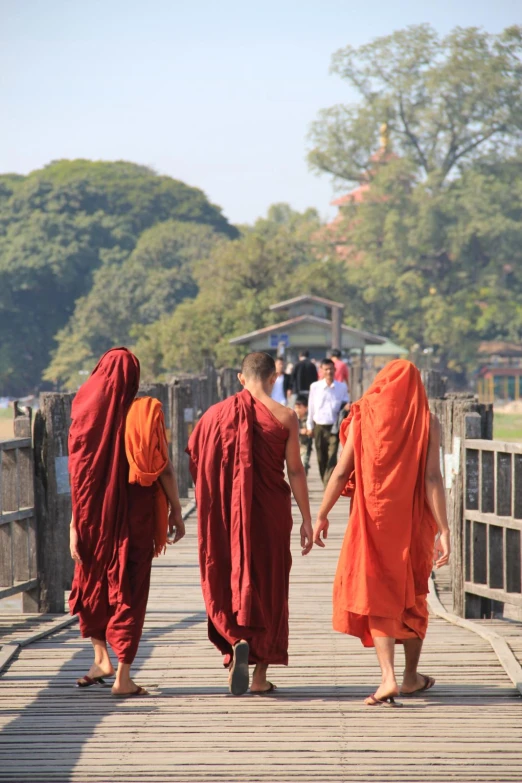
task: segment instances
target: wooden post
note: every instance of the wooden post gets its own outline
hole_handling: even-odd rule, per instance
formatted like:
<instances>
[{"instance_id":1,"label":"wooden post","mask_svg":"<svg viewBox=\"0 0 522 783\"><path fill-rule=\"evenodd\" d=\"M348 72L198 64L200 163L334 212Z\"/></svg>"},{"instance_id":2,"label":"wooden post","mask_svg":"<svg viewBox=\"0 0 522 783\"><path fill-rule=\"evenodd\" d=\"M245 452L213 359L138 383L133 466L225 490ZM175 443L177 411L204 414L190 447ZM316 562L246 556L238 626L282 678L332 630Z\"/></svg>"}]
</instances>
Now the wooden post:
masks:
<instances>
[{"instance_id":1,"label":"wooden post","mask_svg":"<svg viewBox=\"0 0 522 783\"><path fill-rule=\"evenodd\" d=\"M439 399L444 398L446 391L447 380L438 370L426 370L421 372L422 377L426 390L427 395L429 399Z\"/></svg>"},{"instance_id":2,"label":"wooden post","mask_svg":"<svg viewBox=\"0 0 522 783\"><path fill-rule=\"evenodd\" d=\"M24 406L20 405L19 401L15 400L14 403L14 420L13 425L14 437L19 438L25 438L29 437L32 438L32 408L29 406Z\"/></svg>"},{"instance_id":3,"label":"wooden post","mask_svg":"<svg viewBox=\"0 0 522 783\"><path fill-rule=\"evenodd\" d=\"M239 370L234 368L224 368L220 370L218 377L218 400L223 400L241 390L241 386L237 378Z\"/></svg>"},{"instance_id":4,"label":"wooden post","mask_svg":"<svg viewBox=\"0 0 522 783\"><path fill-rule=\"evenodd\" d=\"M40 410L36 413L34 433L35 483L35 513L37 525L38 570L40 586L40 612L60 613L65 611L64 591L71 586L74 567L69 551L69 528L71 517L71 500L68 469L68 435L73 394L45 393L41 395Z\"/></svg>"},{"instance_id":5,"label":"wooden post","mask_svg":"<svg viewBox=\"0 0 522 783\"><path fill-rule=\"evenodd\" d=\"M185 452L189 435L194 424L194 413L192 389L190 384L185 380L175 379L170 385L170 399L172 431L172 442L173 462L176 474L180 498L188 498L190 482L189 461L188 456Z\"/></svg>"},{"instance_id":6,"label":"wooden post","mask_svg":"<svg viewBox=\"0 0 522 783\"><path fill-rule=\"evenodd\" d=\"M430 399L430 409L439 419L442 429L442 456L444 468L448 517L452 540L452 556L450 562L454 613L464 617L465 609L465 600L463 587L464 577L463 527L464 509L463 461L465 457L463 450L463 441L466 436L466 414L479 413L481 438L492 439L493 419L492 405L479 404L473 394L449 394L443 399ZM477 428L476 417L472 426Z\"/></svg>"},{"instance_id":7,"label":"wooden post","mask_svg":"<svg viewBox=\"0 0 522 783\"><path fill-rule=\"evenodd\" d=\"M331 348L333 349L342 350L342 328L343 312L344 308L335 306L331 308L332 329L331 340Z\"/></svg>"}]
</instances>

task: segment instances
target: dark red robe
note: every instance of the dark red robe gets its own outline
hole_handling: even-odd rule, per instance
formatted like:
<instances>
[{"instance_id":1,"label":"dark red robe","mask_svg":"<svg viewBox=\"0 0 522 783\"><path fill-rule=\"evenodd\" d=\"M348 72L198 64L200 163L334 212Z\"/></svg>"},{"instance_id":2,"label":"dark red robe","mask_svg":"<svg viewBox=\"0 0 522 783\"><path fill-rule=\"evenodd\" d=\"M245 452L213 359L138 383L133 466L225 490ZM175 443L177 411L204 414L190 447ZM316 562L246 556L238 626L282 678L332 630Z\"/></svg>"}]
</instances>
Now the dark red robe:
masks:
<instances>
[{"instance_id":1,"label":"dark red robe","mask_svg":"<svg viewBox=\"0 0 522 783\"><path fill-rule=\"evenodd\" d=\"M291 563L290 540L292 522L290 489L284 477L285 451L289 432L264 405L245 390L208 409L198 423L189 441L188 449L197 502L199 554L202 588L209 621L209 638L225 657L225 666L229 663L234 642L244 638L250 643L250 663L288 664L288 594Z\"/></svg>"},{"instance_id":2,"label":"dark red robe","mask_svg":"<svg viewBox=\"0 0 522 783\"><path fill-rule=\"evenodd\" d=\"M124 439L126 416L139 387L139 363L135 356L123 347L109 351L102 357L87 382L81 386L73 402L69 438L69 466L73 515L79 539L78 546L82 562L76 565L72 589L69 600L71 613L79 615L82 636L108 640L121 662L132 663L139 644L148 595L153 547L154 488L129 484L129 465L126 457Z\"/></svg>"}]
</instances>

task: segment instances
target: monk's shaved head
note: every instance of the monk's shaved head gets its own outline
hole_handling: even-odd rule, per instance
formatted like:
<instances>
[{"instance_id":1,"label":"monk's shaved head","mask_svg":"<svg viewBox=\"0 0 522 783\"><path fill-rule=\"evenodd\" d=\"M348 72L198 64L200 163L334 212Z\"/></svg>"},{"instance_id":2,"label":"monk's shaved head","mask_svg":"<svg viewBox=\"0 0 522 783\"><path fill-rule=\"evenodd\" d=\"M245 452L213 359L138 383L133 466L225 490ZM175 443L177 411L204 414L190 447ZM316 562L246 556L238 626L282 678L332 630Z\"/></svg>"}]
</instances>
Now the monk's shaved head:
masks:
<instances>
[{"instance_id":1,"label":"monk's shaved head","mask_svg":"<svg viewBox=\"0 0 522 783\"><path fill-rule=\"evenodd\" d=\"M258 380L264 383L276 372L274 359L268 354L264 352L252 352L245 356L241 365L241 372L247 380Z\"/></svg>"}]
</instances>

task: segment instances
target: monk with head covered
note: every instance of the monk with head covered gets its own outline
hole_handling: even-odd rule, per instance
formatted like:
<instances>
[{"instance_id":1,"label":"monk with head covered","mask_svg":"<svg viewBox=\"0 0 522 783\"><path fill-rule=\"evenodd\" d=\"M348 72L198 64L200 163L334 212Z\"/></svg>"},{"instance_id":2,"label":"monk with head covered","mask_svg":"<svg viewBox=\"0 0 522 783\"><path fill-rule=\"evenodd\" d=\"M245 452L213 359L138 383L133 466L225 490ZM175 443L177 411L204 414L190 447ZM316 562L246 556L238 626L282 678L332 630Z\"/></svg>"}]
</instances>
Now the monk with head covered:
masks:
<instances>
[{"instance_id":1,"label":"monk with head covered","mask_svg":"<svg viewBox=\"0 0 522 783\"><path fill-rule=\"evenodd\" d=\"M90 638L94 649L94 661L87 675L77 681L78 688L104 683L103 678L115 675L107 647L107 642L118 658L118 667L112 693L118 696L146 696L146 691L134 683L130 676L130 668L136 655L143 628L150 584L152 558L165 550L165 545L179 540L185 534L173 465L169 460L162 407L159 401L149 397L137 399L140 366L137 358L125 348L117 348L109 351L102 357L87 382L81 386L73 401L69 437L69 466L72 501L72 517L70 535L71 554L76 563L72 589L69 600L71 613L78 614L82 636ZM174 541L166 537L175 532Z\"/></svg>"},{"instance_id":2,"label":"monk with head covered","mask_svg":"<svg viewBox=\"0 0 522 783\"><path fill-rule=\"evenodd\" d=\"M408 361L398 360L390 363L378 374L370 388L358 402L352 404L351 413L342 426L343 452L326 489L314 531L314 542L323 547L328 531L328 513L342 493L351 497L351 511L334 582L333 625L335 630L359 637L365 647L375 646L382 674L381 685L365 702L370 706L401 706L394 700L399 692L409 695L430 689L434 684L434 678L419 673L417 668L428 623L427 592L434 556L434 543L437 529L440 535L435 545L435 567L445 565L449 561L450 545L444 490L439 461L440 425L436 417L430 414L427 398L418 369ZM400 689L394 671L395 643L403 643L406 665Z\"/></svg>"},{"instance_id":3,"label":"monk with head covered","mask_svg":"<svg viewBox=\"0 0 522 783\"><path fill-rule=\"evenodd\" d=\"M288 607L289 577L292 560L290 546L292 523L291 497L293 493L302 514L301 537L302 554L307 554L312 547L312 528L305 471L300 458L299 427L296 413L270 398L277 375L274 361L267 353L257 352L245 356L239 376L243 391L210 408L199 421L189 441L188 449L197 502L199 554L202 587L208 618L209 639L224 655L224 665L229 668L229 687L234 696L244 693L249 687L249 663L255 666L250 691L255 694L270 694L276 687L267 680L267 667L274 664L288 665ZM284 474L285 462L290 486L286 482Z\"/></svg>"}]
</instances>

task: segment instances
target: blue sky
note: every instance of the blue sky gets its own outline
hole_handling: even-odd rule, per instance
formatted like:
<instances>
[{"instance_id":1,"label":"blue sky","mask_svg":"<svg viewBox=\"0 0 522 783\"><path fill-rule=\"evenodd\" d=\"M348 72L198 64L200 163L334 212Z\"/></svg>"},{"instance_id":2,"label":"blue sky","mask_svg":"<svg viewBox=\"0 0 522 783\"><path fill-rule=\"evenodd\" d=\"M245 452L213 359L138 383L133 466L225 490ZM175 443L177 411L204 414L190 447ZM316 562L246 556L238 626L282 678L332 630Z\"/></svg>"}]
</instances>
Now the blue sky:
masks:
<instances>
[{"instance_id":1,"label":"blue sky","mask_svg":"<svg viewBox=\"0 0 522 783\"><path fill-rule=\"evenodd\" d=\"M286 201L298 210L314 205L323 215L331 214L328 206L333 194L330 180L310 173L305 160L308 128L321 108L353 99L345 83L329 73L330 54L346 44L357 46L411 24L430 22L443 34L455 26L480 26L493 33L522 20L521 0L321 0L266 0L262 2L219 0L0 0L0 87L2 115L0 126L0 172L27 172L60 158L123 159L138 162L203 189L233 222L253 222L273 202Z\"/></svg>"}]
</instances>

